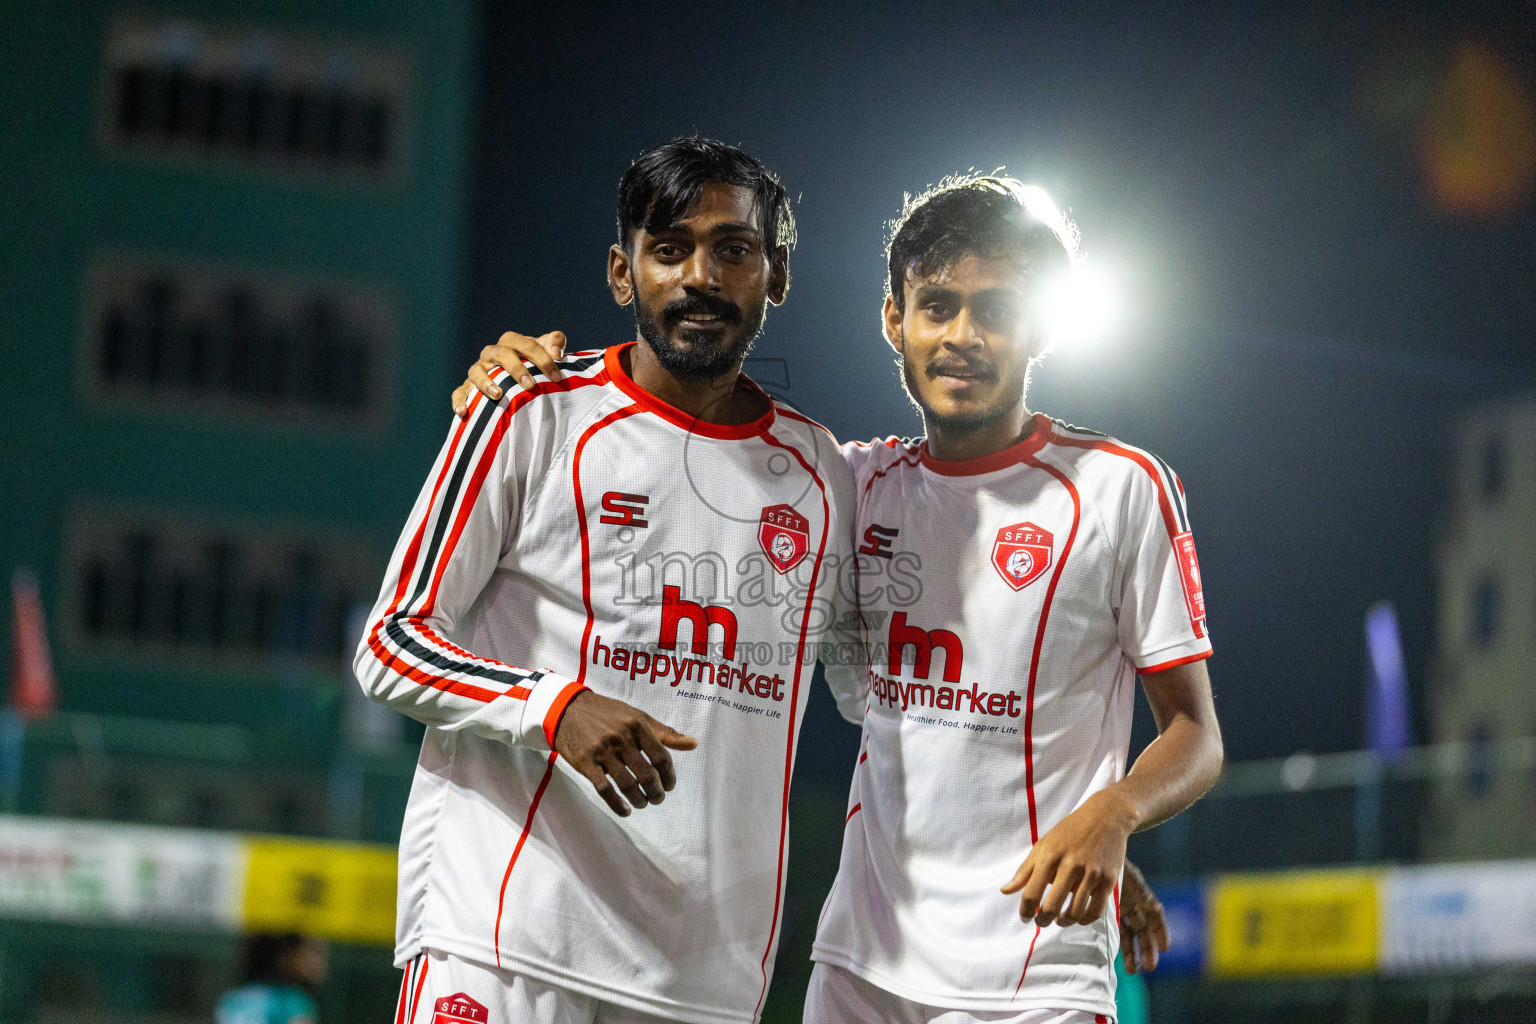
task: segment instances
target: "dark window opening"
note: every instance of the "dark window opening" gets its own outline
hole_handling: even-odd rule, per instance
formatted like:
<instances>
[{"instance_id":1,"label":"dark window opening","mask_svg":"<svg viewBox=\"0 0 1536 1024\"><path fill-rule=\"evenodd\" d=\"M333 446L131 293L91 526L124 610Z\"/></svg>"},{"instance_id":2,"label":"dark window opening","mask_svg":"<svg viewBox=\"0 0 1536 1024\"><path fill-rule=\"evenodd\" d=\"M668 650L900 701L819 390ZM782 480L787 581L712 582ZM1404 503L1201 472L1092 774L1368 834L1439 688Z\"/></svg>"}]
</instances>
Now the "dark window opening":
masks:
<instances>
[{"instance_id":1,"label":"dark window opening","mask_svg":"<svg viewBox=\"0 0 1536 1024\"><path fill-rule=\"evenodd\" d=\"M1505 489L1507 453L1503 438L1495 436L1485 440L1481 448L1479 460L1479 488L1484 499L1490 501L1498 499Z\"/></svg>"},{"instance_id":2,"label":"dark window opening","mask_svg":"<svg viewBox=\"0 0 1536 1024\"><path fill-rule=\"evenodd\" d=\"M1501 614L1501 595L1497 581L1491 577L1484 577L1475 587L1472 596L1472 610L1471 631L1474 642L1480 647L1487 647L1496 639L1499 630Z\"/></svg>"},{"instance_id":3,"label":"dark window opening","mask_svg":"<svg viewBox=\"0 0 1536 1024\"><path fill-rule=\"evenodd\" d=\"M1495 755L1491 733L1486 723L1478 723L1468 733L1467 742L1465 782L1468 795L1473 798L1482 798L1492 789L1496 770Z\"/></svg>"},{"instance_id":4,"label":"dark window opening","mask_svg":"<svg viewBox=\"0 0 1536 1024\"><path fill-rule=\"evenodd\" d=\"M126 16L114 23L108 43L108 101L103 113L104 137L116 148L170 152L185 157L233 160L281 168L376 179L392 176L403 161L402 110L411 91L411 62L402 54L376 49L320 45L263 33L261 61L251 60L249 40L237 35L185 31L185 26ZM176 48L163 45L168 33L179 39Z\"/></svg>"},{"instance_id":5,"label":"dark window opening","mask_svg":"<svg viewBox=\"0 0 1536 1024\"><path fill-rule=\"evenodd\" d=\"M330 674L341 671L357 638L347 632L348 611L373 600L375 559L359 541L342 538L240 531L180 522L157 522L118 511L77 517L71 571L74 585L73 634L88 647L134 648L173 659L199 656L298 659Z\"/></svg>"}]
</instances>

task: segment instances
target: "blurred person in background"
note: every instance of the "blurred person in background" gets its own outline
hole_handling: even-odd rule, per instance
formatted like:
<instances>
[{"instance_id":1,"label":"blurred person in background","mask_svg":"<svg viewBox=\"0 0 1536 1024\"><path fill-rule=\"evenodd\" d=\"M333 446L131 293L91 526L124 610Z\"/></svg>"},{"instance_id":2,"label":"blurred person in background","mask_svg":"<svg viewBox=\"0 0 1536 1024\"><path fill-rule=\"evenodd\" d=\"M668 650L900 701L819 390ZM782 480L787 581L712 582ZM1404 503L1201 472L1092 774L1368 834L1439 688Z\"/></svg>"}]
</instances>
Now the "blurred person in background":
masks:
<instances>
[{"instance_id":1,"label":"blurred person in background","mask_svg":"<svg viewBox=\"0 0 1536 1024\"><path fill-rule=\"evenodd\" d=\"M1136 905L1121 913L1127 837L1183 811L1214 783L1224 756L1205 661L1212 651L1183 485L1161 458L1026 409L1029 372L1053 342L1046 307L1075 260L1076 231L1043 193L1010 178L966 174L907 202L888 247L889 286L882 317L885 339L900 358L903 386L924 420L926 440L888 439L841 446L856 485L860 613L866 629L869 687L840 868L818 928L804 1019L812 1024L979 1021L1025 1024L1100 1024L1116 1014L1116 948L1128 936L1150 935L1126 966L1152 968L1167 933L1138 873L1126 883ZM477 394L501 395L493 376L503 369L528 390L558 379L565 338L559 331L536 338L510 332L486 350L453 400L460 414ZM1160 732L1127 774L1125 766L1138 675ZM907 551L920 586L893 593L885 568Z\"/></svg>"},{"instance_id":2,"label":"blurred person in background","mask_svg":"<svg viewBox=\"0 0 1536 1024\"><path fill-rule=\"evenodd\" d=\"M241 986L223 994L218 1002L215 1015L216 1024L315 1024L318 1015L315 996L328 975L328 946L321 940L299 934L247 936L243 943L244 965Z\"/></svg>"}]
</instances>

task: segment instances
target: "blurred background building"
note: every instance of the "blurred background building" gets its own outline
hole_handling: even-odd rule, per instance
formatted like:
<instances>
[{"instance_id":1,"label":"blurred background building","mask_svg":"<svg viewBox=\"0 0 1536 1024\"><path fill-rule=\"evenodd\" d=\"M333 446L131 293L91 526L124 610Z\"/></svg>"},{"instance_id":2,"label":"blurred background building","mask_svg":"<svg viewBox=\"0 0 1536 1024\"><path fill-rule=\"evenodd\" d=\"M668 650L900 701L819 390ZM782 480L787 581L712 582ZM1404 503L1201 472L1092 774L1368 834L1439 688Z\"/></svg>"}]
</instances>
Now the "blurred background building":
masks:
<instances>
[{"instance_id":1,"label":"blurred background building","mask_svg":"<svg viewBox=\"0 0 1536 1024\"><path fill-rule=\"evenodd\" d=\"M7 811L233 832L394 841L410 776L410 736L400 718L350 744L347 729L354 608L371 604L406 501L441 440L443 395L410 382L444 380L455 365L470 144L474 11L469 3L151 5L43 2L9 6L3 18L4 191L7 384L6 493L0 562L36 573L51 629L62 712L25 730L20 779ZM8 923L0 934L0 1019L203 1019L236 956L231 935L221 944L198 932L136 933L124 943L101 919L73 929ZM378 1019L390 1012L395 978L385 955L373 949L353 967L344 954L324 1017ZM176 859L147 836L127 884L153 887ZM123 880L85 865L72 880L111 905ZM277 894L282 906L327 902L318 892Z\"/></svg>"},{"instance_id":2,"label":"blurred background building","mask_svg":"<svg viewBox=\"0 0 1536 1024\"><path fill-rule=\"evenodd\" d=\"M473 353L503 329L565 329L577 349L613 344L634 330L602 286L617 177L642 148L695 129L742 144L786 176L801 225L790 301L773 312L750 371L843 437L913 433L915 423L877 330L885 225L902 198L957 170L1000 166L1047 187L1083 227L1085 255L1119 285L1119 332L1052 356L1036 374L1030 404L1159 452L1187 484L1217 638L1212 670L1231 764L1209 798L1130 845L1168 905L1176 945L1150 983L1154 1021L1536 1021L1536 404L1536 214L1536 23L1527 7L1488 0L1249 8L1198 0L1173 5L720 5L688 11L604 4L34 0L0 6L0 332L6 424L0 435L0 563L14 594L0 630L12 656L0 750L0 1022L179 1024L209 1020L219 992L237 980L241 934L303 931L332 941L322 1022L381 1020L393 1009L394 848L420 730L360 700L345 664L391 545L448 425L447 396ZM794 865L766 1022L798 1021L817 915L835 869L856 738L818 685L805 725L791 802ZM1142 706L1132 747L1154 733Z\"/></svg>"},{"instance_id":3,"label":"blurred background building","mask_svg":"<svg viewBox=\"0 0 1536 1024\"><path fill-rule=\"evenodd\" d=\"M1536 759L1531 748L1536 732L1536 484L1536 398L1528 396L1469 409L1455 432L1453 487L1437 561L1439 613L1433 720L1435 741L1464 747L1464 772L1435 790L1434 816L1426 823L1425 852L1438 859L1528 855L1536 825Z\"/></svg>"}]
</instances>

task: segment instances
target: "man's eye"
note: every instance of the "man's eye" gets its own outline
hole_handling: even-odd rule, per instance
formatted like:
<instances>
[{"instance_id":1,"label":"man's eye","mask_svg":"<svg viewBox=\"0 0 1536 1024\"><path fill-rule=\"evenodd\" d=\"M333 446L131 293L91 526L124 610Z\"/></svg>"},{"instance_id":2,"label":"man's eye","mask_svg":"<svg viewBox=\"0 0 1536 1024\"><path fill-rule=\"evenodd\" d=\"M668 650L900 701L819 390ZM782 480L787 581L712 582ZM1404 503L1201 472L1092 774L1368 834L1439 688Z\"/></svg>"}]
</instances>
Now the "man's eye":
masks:
<instances>
[{"instance_id":1,"label":"man's eye","mask_svg":"<svg viewBox=\"0 0 1536 1024\"><path fill-rule=\"evenodd\" d=\"M739 244L733 244L725 247L725 254L733 258L744 258L750 254L750 250L746 246Z\"/></svg>"},{"instance_id":2,"label":"man's eye","mask_svg":"<svg viewBox=\"0 0 1536 1024\"><path fill-rule=\"evenodd\" d=\"M679 255L681 251L677 246L670 244L662 244L655 247L653 251L657 256L664 258L671 258Z\"/></svg>"},{"instance_id":3,"label":"man's eye","mask_svg":"<svg viewBox=\"0 0 1536 1024\"><path fill-rule=\"evenodd\" d=\"M923 308L929 315L935 318L944 318L950 315L950 309L945 303L929 303Z\"/></svg>"}]
</instances>

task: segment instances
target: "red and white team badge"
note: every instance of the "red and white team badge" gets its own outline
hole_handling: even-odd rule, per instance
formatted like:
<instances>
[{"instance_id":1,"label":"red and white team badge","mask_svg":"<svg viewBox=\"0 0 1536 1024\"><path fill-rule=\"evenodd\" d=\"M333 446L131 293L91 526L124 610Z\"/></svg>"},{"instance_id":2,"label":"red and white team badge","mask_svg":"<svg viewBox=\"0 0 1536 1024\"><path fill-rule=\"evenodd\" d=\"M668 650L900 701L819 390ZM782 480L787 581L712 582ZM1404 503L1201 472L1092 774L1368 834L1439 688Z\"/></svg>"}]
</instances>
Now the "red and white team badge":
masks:
<instances>
[{"instance_id":1,"label":"red and white team badge","mask_svg":"<svg viewBox=\"0 0 1536 1024\"><path fill-rule=\"evenodd\" d=\"M1174 537L1173 541L1188 609L1192 623L1203 621L1206 617L1202 580L1195 547L1191 532L1187 531Z\"/></svg>"},{"instance_id":2,"label":"red and white team badge","mask_svg":"<svg viewBox=\"0 0 1536 1024\"><path fill-rule=\"evenodd\" d=\"M487 1024L488 1012L486 1008L462 992L437 999L433 1024Z\"/></svg>"},{"instance_id":3,"label":"red and white team badge","mask_svg":"<svg viewBox=\"0 0 1536 1024\"><path fill-rule=\"evenodd\" d=\"M809 521L789 505L781 504L763 508L758 534L761 547L778 573L783 574L795 567L808 553Z\"/></svg>"},{"instance_id":4,"label":"red and white team badge","mask_svg":"<svg viewBox=\"0 0 1536 1024\"><path fill-rule=\"evenodd\" d=\"M1005 584L1017 592L1041 576L1051 564L1054 538L1051 533L1028 521L999 529L992 553L992 563Z\"/></svg>"}]
</instances>

